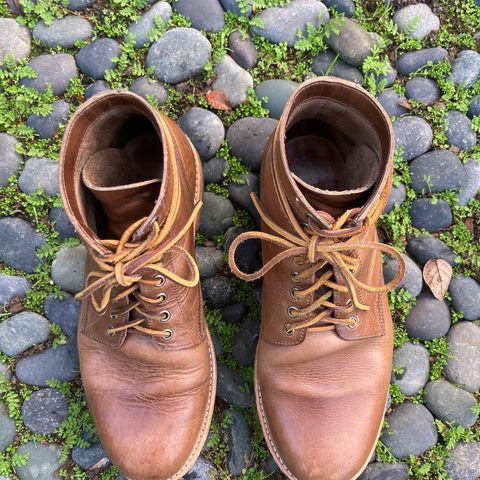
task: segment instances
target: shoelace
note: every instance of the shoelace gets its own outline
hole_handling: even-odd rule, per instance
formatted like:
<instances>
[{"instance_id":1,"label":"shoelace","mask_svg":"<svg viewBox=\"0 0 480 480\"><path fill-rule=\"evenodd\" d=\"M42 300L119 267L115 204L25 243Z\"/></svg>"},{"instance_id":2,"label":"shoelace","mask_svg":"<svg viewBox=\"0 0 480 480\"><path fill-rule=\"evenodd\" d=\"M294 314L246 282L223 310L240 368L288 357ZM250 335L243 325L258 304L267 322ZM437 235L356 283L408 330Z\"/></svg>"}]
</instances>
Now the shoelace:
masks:
<instances>
[{"instance_id":1,"label":"shoelace","mask_svg":"<svg viewBox=\"0 0 480 480\"><path fill-rule=\"evenodd\" d=\"M164 311L159 315L150 313L145 309L146 305L163 303L166 299L166 294L160 294L155 298L146 297L139 292L140 285L153 285L159 287L163 285L166 277L183 286L188 287L196 286L199 281L199 273L195 260L186 250L176 244L186 233L190 229L203 203L199 202L194 209L189 219L178 234L161 246L170 229L168 218L162 229L156 220L152 225L151 231L141 243L129 243L129 240L143 222L145 218L134 223L127 229L119 240L101 240L102 244L113 252L105 256L93 255L95 261L101 270L89 272L86 281L87 287L75 297L80 299L91 297L92 304L97 312L104 312L110 302L116 302L133 294L136 301L127 305L122 311L117 311L111 315L113 319L134 310L140 317L120 326L108 328L108 333L112 334L132 328L143 333L161 337L169 341L173 334L171 329L161 330L154 330L141 325L147 320L157 320L165 322L170 318L169 311ZM193 278L189 279L181 277L166 268L162 263L163 254L173 249L181 250L194 272ZM158 272L153 279L142 279L142 269L148 269ZM112 291L118 286L126 287L121 293L113 296ZM100 303L95 298L94 293L101 289L102 293ZM97 279L89 284L92 278Z\"/></svg>"},{"instance_id":2,"label":"shoelace","mask_svg":"<svg viewBox=\"0 0 480 480\"><path fill-rule=\"evenodd\" d=\"M232 243L229 253L229 264L232 271L240 278L247 281L253 281L263 276L281 261L293 257L298 265L309 264L301 273L291 272L293 283L299 283L310 278L318 272L324 270L311 286L304 289L294 288L291 295L296 299L303 299L325 287L327 291L314 300L310 305L304 308L289 307L288 314L293 319L305 316L313 312L317 314L308 320L284 324L284 332L290 336L297 330L306 328L312 331L323 331L335 329L335 325L347 325L354 329L358 322L357 317L338 318L332 315L335 311L348 315L356 309L364 311L369 310L369 306L361 303L358 294L359 290L375 293L386 292L396 287L403 279L405 268L403 257L391 246L371 241L357 240L358 236L370 226L371 222L368 218L364 224L354 228L344 227L355 210L349 210L339 217L329 229L315 231L309 227L302 227L297 220L288 202L281 192L281 201L284 206L289 220L297 235L292 234L276 224L261 207L255 194L250 195L262 220L276 235L263 232L246 232L239 235ZM394 279L384 286L377 287L366 284L357 279L354 274L359 262L354 252L361 249L379 250L396 258L398 263L398 271ZM252 238L273 243L284 248L257 271L249 274L242 272L238 267L235 260L235 253L240 244ZM350 294L346 305L336 305L331 299L335 291ZM334 282L334 271L340 275L345 285Z\"/></svg>"}]
</instances>

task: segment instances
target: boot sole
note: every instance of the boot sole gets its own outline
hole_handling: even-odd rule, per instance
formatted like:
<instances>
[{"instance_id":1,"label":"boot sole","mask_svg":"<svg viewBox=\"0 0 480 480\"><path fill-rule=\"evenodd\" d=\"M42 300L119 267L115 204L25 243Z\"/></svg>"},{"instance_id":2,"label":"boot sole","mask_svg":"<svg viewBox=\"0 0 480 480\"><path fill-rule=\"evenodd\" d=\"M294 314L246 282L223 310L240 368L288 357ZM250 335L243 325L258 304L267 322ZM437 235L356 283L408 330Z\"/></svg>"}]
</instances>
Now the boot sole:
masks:
<instances>
[{"instance_id":1,"label":"boot sole","mask_svg":"<svg viewBox=\"0 0 480 480\"><path fill-rule=\"evenodd\" d=\"M266 418L266 415L263 407L261 391L258 380L256 364L255 362L254 377L254 385L257 407L259 411L259 418L265 439L271 453L282 472L286 475L289 480L300 480L291 473L281 457L278 450L274 444ZM384 411L374 445L369 454L366 461L361 468L352 478L343 480L357 480L363 472L370 462L370 460L375 450L382 431L382 428L386 412ZM385 404L386 407L388 400L388 392Z\"/></svg>"},{"instance_id":2,"label":"boot sole","mask_svg":"<svg viewBox=\"0 0 480 480\"><path fill-rule=\"evenodd\" d=\"M194 449L184 465L173 475L167 478L163 479L158 478L157 480L177 480L183 477L189 471L196 461L200 454L208 437L215 404L217 379L217 373L214 349L212 339L207 325L204 319L205 330L208 344L211 380L209 386L209 396L203 424L199 437L196 442ZM195 198L195 204L201 200L203 193L203 175L201 159L189 139L187 139L192 149L195 160L195 165L198 181L196 185ZM199 225L199 217L195 223L195 233ZM142 479L135 479L125 476L126 480L144 480Z\"/></svg>"}]
</instances>

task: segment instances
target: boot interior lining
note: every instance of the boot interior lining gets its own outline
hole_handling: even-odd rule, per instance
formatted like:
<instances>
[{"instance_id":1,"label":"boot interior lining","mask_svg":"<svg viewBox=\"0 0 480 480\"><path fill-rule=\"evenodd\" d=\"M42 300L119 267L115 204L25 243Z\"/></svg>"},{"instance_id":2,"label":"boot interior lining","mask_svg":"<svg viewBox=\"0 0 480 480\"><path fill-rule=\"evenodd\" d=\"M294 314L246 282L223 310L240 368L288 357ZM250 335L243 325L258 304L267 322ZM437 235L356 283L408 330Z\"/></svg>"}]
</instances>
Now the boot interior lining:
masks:
<instances>
[{"instance_id":1,"label":"boot interior lining","mask_svg":"<svg viewBox=\"0 0 480 480\"><path fill-rule=\"evenodd\" d=\"M80 169L76 174L80 177L78 183L83 200L81 204L86 205L83 214L88 226L101 238L111 238L112 234L107 230L108 219L101 202L91 193L92 189L105 192L118 190L140 184L153 184L158 197L161 186L161 181L163 174L163 146L157 131L149 119L138 112L137 108L126 105L120 105L110 109L92 122L85 134L79 151ZM138 218L132 218L132 222L142 217L145 212L139 212Z\"/></svg>"},{"instance_id":2,"label":"boot interior lining","mask_svg":"<svg viewBox=\"0 0 480 480\"><path fill-rule=\"evenodd\" d=\"M334 99L317 97L306 101L296 108L289 120L286 136L286 148L288 163L291 171L305 186L329 193L365 192L371 189L377 181L381 167L381 144L377 134L369 122L353 108Z\"/></svg>"}]
</instances>

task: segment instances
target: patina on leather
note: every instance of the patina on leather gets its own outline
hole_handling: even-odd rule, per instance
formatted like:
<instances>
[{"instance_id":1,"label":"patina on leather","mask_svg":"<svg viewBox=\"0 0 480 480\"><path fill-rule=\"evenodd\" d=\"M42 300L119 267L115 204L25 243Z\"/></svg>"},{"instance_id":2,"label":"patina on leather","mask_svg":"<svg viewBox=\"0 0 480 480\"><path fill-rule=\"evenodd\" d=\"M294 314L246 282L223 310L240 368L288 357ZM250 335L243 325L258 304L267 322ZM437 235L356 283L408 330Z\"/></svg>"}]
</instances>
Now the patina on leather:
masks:
<instances>
[{"instance_id":1,"label":"patina on leather","mask_svg":"<svg viewBox=\"0 0 480 480\"><path fill-rule=\"evenodd\" d=\"M67 126L61 152L60 175L61 194L69 217L88 250L85 290L78 295L82 300L78 339L81 373L88 403L103 446L112 462L131 480L156 480L181 478L193 465L207 437L215 398L216 374L212 343L204 320L198 270L194 257L194 238L199 216L203 183L200 160L192 145L174 122L155 110L142 98L130 92L110 91L95 96L78 109Z\"/></svg>"},{"instance_id":2,"label":"patina on leather","mask_svg":"<svg viewBox=\"0 0 480 480\"><path fill-rule=\"evenodd\" d=\"M290 98L275 132L266 147L262 167L260 201L254 200L262 220L262 231L242 233L232 244L229 256L230 267L241 279L252 280L263 277L261 330L256 359L255 385L259 415L267 442L277 462L288 478L302 480L350 480L358 477L370 458L381 428L390 379L393 345L392 324L385 291L398 284L404 273L403 259L393 248L379 243L375 225L388 197L392 180L393 134L388 116L373 96L353 83L330 77L318 77L303 83ZM255 273L242 273L236 265L234 252L241 243L251 239L262 239L263 267ZM383 281L381 252L393 255L400 265L397 278L385 286Z\"/></svg>"}]
</instances>

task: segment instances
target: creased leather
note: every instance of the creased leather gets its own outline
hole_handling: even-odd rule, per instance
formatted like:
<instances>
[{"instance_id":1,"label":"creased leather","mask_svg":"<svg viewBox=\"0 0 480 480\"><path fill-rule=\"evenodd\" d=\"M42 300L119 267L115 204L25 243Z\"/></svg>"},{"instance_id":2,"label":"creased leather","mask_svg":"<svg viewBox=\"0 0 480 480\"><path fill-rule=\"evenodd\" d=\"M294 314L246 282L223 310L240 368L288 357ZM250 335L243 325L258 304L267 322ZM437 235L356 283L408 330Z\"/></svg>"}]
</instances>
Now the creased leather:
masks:
<instances>
[{"instance_id":1,"label":"creased leather","mask_svg":"<svg viewBox=\"0 0 480 480\"><path fill-rule=\"evenodd\" d=\"M286 335L282 326L292 321L287 312L290 305L303 308L314 300L313 294L296 302L291 295L292 288L307 288L315 279L300 286L292 281L291 274L300 267L290 258L277 264L264 276L262 292L262 321L256 360L255 385L259 415L267 443L282 471L292 480L351 480L358 477L370 458L381 429L390 380L393 345L392 324L385 293L361 293L361 301L371 307L368 312L355 312L359 319L356 329L337 324L334 330L313 332L303 329L295 330L292 335ZM315 196L314 192L302 190L288 167L285 139L290 119L295 116L297 106L315 96L350 105L372 125L377 135L371 146L381 157L379 177L370 194L359 207L358 219L378 218L388 197L392 179L393 134L388 117L376 100L364 90L352 83L331 77L318 77L305 82L294 93L288 102L276 130L267 144L262 165L260 204L275 223L291 233L295 233L281 204L279 192L285 193L299 223L319 222L319 205L312 205L307 199ZM366 249L360 251L360 266L355 274L361 281L374 286L384 285L380 252ZM262 251L264 264L281 252L282 247L263 241ZM378 241L374 223L361 235L360 240ZM333 215L342 212L346 206L341 203L352 199L339 197L338 211L333 207ZM335 302L343 305L349 296L335 292ZM262 232L274 234L264 223Z\"/></svg>"},{"instance_id":2,"label":"creased leather","mask_svg":"<svg viewBox=\"0 0 480 480\"><path fill-rule=\"evenodd\" d=\"M125 298L108 304L104 312L96 312L89 295L82 301L78 337L81 375L89 407L103 445L110 459L129 480L174 480L182 477L193 465L207 437L215 399L216 377L213 348L203 315L201 290L199 284L187 288L167 278L162 285L139 284L139 293L150 299L165 293L165 301L152 309L155 313L167 309L171 315L166 323L151 319L146 322L152 331L169 328L175 333L169 341L129 329L110 334L108 330L128 322L129 312L111 319L109 314L128 305L133 299ZM61 152L60 173L61 192L67 214L87 247L87 273L99 268L94 261L94 256L101 258L109 253L103 239L97 236L97 226L90 213L92 198L82 182L81 170L91 155L106 148L122 148L131 141L129 128L122 128L133 118L140 119L140 125L149 121L163 149L163 167L160 172L161 184L144 221L135 234L139 242L148 234L154 222L163 223L173 203L173 169L178 172L179 183L175 194L180 204L176 221L164 241L173 240L190 217L203 192L203 180L200 160L189 140L173 122L155 110L139 96L129 92L110 91L96 96L79 108L67 126ZM177 275L189 277L191 267L185 252L193 256L196 224L193 224L184 236L164 254L161 264ZM158 271L143 267L142 279L153 280ZM122 200L128 205L128 192L122 192ZM139 146L130 144L129 151L138 151ZM98 302L101 291L93 293ZM102 190L102 200L108 191ZM121 292L123 287L118 287L115 293Z\"/></svg>"}]
</instances>

